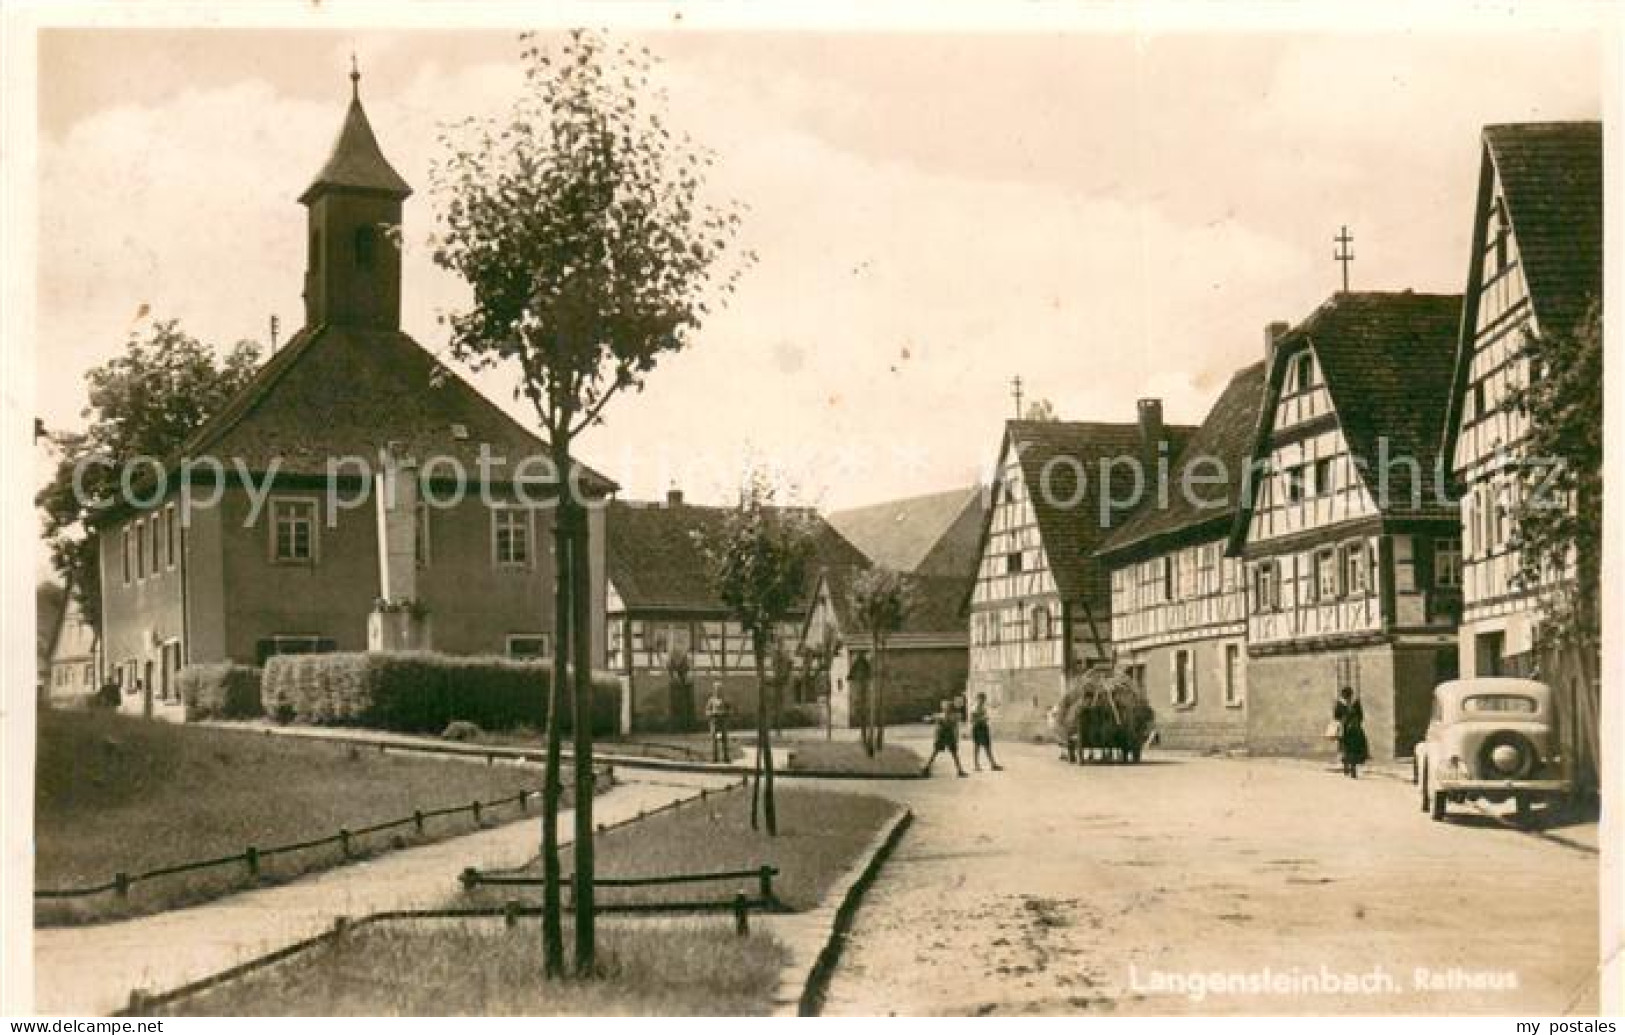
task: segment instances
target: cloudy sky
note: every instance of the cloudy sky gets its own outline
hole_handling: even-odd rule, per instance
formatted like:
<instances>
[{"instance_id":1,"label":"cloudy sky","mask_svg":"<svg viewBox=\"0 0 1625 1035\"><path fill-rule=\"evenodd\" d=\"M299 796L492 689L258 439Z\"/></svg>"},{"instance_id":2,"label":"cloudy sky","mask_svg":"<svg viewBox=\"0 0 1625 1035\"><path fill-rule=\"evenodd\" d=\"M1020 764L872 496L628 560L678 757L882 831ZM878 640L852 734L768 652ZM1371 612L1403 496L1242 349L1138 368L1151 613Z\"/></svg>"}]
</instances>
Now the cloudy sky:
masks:
<instances>
[{"instance_id":1,"label":"cloudy sky","mask_svg":"<svg viewBox=\"0 0 1625 1035\"><path fill-rule=\"evenodd\" d=\"M1015 374L1067 419L1132 420L1136 397L1162 397L1170 419L1197 422L1233 370L1259 356L1266 322L1302 319L1338 284L1331 237L1346 222L1356 235L1353 287L1458 292L1464 279L1480 127L1488 122L1598 117L1602 51L1594 38L1555 32L1366 35L880 34L682 32L644 34L660 57L673 120L719 153L713 188L750 205L742 242L761 256L691 351L668 361L583 444L587 457L641 498L679 481L694 499L725 497L746 458L780 464L809 500L836 507L971 483L991 461ZM143 306L213 343L266 337L269 316L280 316L284 341L301 322L304 212L294 201L326 156L347 102L349 52L360 55L363 100L388 158L418 190L406 209L405 328L428 349L445 353L436 314L464 300L458 281L433 267L424 242L434 221L428 169L447 119L504 111L520 83L511 32L54 31L39 38L39 413L53 428L78 423L85 370L117 352ZM508 373L476 378L489 396L518 413Z\"/></svg>"}]
</instances>

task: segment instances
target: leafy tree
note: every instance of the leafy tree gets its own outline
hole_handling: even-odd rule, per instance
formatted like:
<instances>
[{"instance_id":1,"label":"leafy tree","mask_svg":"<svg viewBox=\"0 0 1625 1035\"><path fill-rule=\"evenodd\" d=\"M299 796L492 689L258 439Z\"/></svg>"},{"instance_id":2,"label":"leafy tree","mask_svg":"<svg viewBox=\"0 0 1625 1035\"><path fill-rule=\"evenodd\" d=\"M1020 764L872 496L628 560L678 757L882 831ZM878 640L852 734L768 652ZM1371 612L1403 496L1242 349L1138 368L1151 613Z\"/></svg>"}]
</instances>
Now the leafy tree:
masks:
<instances>
[{"instance_id":1,"label":"leafy tree","mask_svg":"<svg viewBox=\"0 0 1625 1035\"><path fill-rule=\"evenodd\" d=\"M901 574L880 564L857 573L849 589L850 609L857 632L870 636L873 671L863 728L863 742L866 753L873 756L884 748L884 662L889 637L900 629L912 605L912 595L909 585Z\"/></svg>"},{"instance_id":2,"label":"leafy tree","mask_svg":"<svg viewBox=\"0 0 1625 1035\"><path fill-rule=\"evenodd\" d=\"M117 497L123 467L138 456L170 461L193 433L252 378L260 358L259 345L243 340L223 354L181 330L176 320L166 320L129 334L123 354L87 372L87 405L81 414L90 421L84 432L59 432L47 436L59 459L52 480L36 494L54 569L70 588L86 620L100 633L101 603L98 531L86 520Z\"/></svg>"},{"instance_id":3,"label":"leafy tree","mask_svg":"<svg viewBox=\"0 0 1625 1035\"><path fill-rule=\"evenodd\" d=\"M1572 330L1528 336L1521 353L1533 375L1510 391L1502 405L1527 418L1527 433L1519 446L1520 460L1513 466L1520 491L1513 494L1514 542L1520 567L1514 579L1519 588L1540 591L1543 605L1537 645L1544 659L1542 673L1563 691L1577 691L1564 727L1570 758L1577 763L1576 779L1582 790L1595 789L1600 705L1598 692L1601 610L1603 415L1603 346L1600 303L1594 302Z\"/></svg>"},{"instance_id":4,"label":"leafy tree","mask_svg":"<svg viewBox=\"0 0 1625 1035\"><path fill-rule=\"evenodd\" d=\"M545 431L556 476L571 477L575 439L598 421L612 397L641 385L660 359L687 346L708 311L707 296L732 292L742 262L726 273L721 266L740 225L738 206L715 206L702 200L704 178L714 156L666 127L664 95L650 85L654 60L648 51L577 29L546 48L530 33L520 37L525 86L504 118L463 121L442 133L445 156L432 167L433 188L441 202L432 249L435 263L460 275L473 291L470 305L446 316L452 354L477 368L511 364L517 371L516 397L529 401ZM556 827L559 798L559 699L573 660L576 715L591 714L589 555L582 503L561 487L555 525L558 573L555 665L543 802L544 966L553 975L564 967ZM593 844L590 722L575 723L575 962L577 974L591 974L594 966Z\"/></svg>"},{"instance_id":5,"label":"leafy tree","mask_svg":"<svg viewBox=\"0 0 1625 1035\"><path fill-rule=\"evenodd\" d=\"M809 563L813 552L815 531L813 518L808 511L775 506L776 489L760 471L750 473L741 489L737 505L726 512L717 528L709 534L696 533L696 543L706 560L714 589L750 639L757 678L758 770L751 801L751 828L758 829L758 803L769 835L777 835L774 789L774 762L769 738L768 661L780 622L801 603L805 593Z\"/></svg>"},{"instance_id":6,"label":"leafy tree","mask_svg":"<svg viewBox=\"0 0 1625 1035\"><path fill-rule=\"evenodd\" d=\"M62 586L52 581L41 581L36 584L36 656L37 672L42 678L49 675L49 653L55 630L66 604L66 592Z\"/></svg>"}]
</instances>

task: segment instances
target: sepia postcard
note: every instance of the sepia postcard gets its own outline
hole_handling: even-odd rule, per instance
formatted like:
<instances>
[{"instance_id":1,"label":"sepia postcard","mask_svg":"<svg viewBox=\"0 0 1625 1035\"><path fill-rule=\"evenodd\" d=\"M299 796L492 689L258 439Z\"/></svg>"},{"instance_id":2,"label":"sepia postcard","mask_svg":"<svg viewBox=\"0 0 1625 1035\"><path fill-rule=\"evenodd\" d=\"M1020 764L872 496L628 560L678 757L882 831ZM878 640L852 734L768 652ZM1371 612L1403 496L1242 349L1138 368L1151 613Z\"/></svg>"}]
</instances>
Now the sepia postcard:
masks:
<instances>
[{"instance_id":1,"label":"sepia postcard","mask_svg":"<svg viewBox=\"0 0 1625 1035\"><path fill-rule=\"evenodd\" d=\"M4 11L4 698L0 716L0 1006L14 1032L159 1032L232 1018L783 1017L1159 1018L1158 1026L1406 1016L1517 1035L1612 1033L1625 1004L1621 851L1621 507L1619 330L1621 16L1610 5L1346 4L387 4L319 0L241 5L23 2Z\"/></svg>"}]
</instances>

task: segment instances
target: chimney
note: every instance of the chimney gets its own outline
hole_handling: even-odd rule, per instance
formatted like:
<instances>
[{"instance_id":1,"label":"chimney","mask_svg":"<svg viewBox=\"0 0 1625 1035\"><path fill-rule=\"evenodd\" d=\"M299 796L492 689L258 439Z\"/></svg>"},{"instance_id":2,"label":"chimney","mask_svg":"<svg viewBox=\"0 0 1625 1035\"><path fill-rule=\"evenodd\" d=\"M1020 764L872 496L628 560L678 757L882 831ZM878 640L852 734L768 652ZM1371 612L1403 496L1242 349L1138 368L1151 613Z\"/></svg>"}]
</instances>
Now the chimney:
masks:
<instances>
[{"instance_id":1,"label":"chimney","mask_svg":"<svg viewBox=\"0 0 1625 1035\"><path fill-rule=\"evenodd\" d=\"M1142 398L1137 402L1139 426L1143 445L1151 452L1155 452L1157 444L1163 437L1163 415L1162 400L1154 398Z\"/></svg>"},{"instance_id":2,"label":"chimney","mask_svg":"<svg viewBox=\"0 0 1625 1035\"><path fill-rule=\"evenodd\" d=\"M1266 325L1264 332L1265 344L1265 357L1268 364L1272 364L1276 346L1280 338L1288 332L1290 325L1284 321L1273 321Z\"/></svg>"},{"instance_id":3,"label":"chimney","mask_svg":"<svg viewBox=\"0 0 1625 1035\"><path fill-rule=\"evenodd\" d=\"M1154 398L1143 398L1137 401L1138 420L1141 443L1141 459L1145 484L1149 486L1156 476L1159 446L1164 436L1162 400Z\"/></svg>"},{"instance_id":4,"label":"chimney","mask_svg":"<svg viewBox=\"0 0 1625 1035\"><path fill-rule=\"evenodd\" d=\"M673 487L667 490L666 499L666 506L674 508L684 505L684 495L681 489Z\"/></svg>"}]
</instances>

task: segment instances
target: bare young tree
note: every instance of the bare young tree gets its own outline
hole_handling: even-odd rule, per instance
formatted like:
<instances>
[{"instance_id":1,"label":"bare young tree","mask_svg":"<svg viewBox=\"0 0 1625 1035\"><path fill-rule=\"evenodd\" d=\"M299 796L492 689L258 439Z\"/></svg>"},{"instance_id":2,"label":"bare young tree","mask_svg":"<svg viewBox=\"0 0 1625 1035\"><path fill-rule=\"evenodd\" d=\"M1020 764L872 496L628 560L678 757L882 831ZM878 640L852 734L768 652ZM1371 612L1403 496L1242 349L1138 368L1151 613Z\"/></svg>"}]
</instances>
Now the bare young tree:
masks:
<instances>
[{"instance_id":1,"label":"bare young tree","mask_svg":"<svg viewBox=\"0 0 1625 1035\"><path fill-rule=\"evenodd\" d=\"M730 294L744 262L723 266L741 223L738 206L715 206L703 200L704 177L715 158L666 126L664 94L653 85L651 52L576 29L548 46L529 33L520 37L525 86L504 118L465 121L442 131L443 156L432 168L433 187L440 202L433 244L434 262L461 275L473 291L470 305L446 316L452 354L473 366L512 365L518 373L516 396L529 402L548 437L553 478L559 479L555 531L557 572L556 641L543 799L544 869L544 963L550 975L564 972L556 825L561 791L559 760L563 684L574 677L575 963L577 974L590 974L594 967L590 573L585 512L576 492L575 439L600 420L609 401L629 389L637 390L662 357L687 346L708 312L708 298Z\"/></svg>"}]
</instances>

